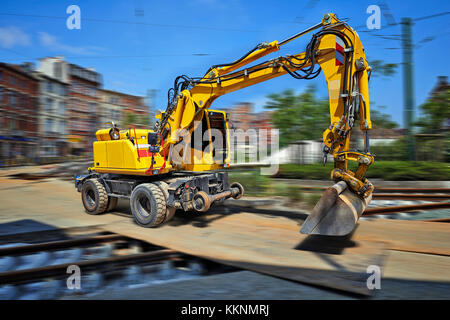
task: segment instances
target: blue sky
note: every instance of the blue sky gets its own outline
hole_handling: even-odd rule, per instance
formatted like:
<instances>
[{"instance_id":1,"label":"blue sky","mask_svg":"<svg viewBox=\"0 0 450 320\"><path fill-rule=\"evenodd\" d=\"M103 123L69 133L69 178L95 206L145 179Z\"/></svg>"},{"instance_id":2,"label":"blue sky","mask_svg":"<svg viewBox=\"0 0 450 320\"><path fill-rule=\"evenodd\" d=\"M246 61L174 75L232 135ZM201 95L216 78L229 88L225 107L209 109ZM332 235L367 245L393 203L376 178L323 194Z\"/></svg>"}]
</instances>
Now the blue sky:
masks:
<instances>
[{"instance_id":1,"label":"blue sky","mask_svg":"<svg viewBox=\"0 0 450 320\"><path fill-rule=\"evenodd\" d=\"M138 95L145 95L148 89L157 89L156 104L157 109L165 109L167 93L177 75L202 76L210 65L233 61L262 41L281 40L320 21L325 12L334 12L341 18L348 18L351 26L365 26L368 17L366 10L370 4L380 4L380 0L360 1L350 1L310 0L306 1L228 0L152 1L137 0L123 1L44 1L2 0L0 8L0 61L15 63L34 61L40 57L62 55L69 61L87 67L93 67L103 75L105 88ZM413 28L413 40L416 44L428 37L436 37L431 41L425 42L414 51L415 95L416 107L423 102L436 82L437 75L449 75L450 28L447 23L449 15L417 22ZM266 95L291 88L301 92L312 82L316 85L322 98L327 96L327 89L323 76L311 81L293 79L287 75L222 97L212 106L219 109L242 101L255 102L256 111L262 110ZM383 15L381 30L369 31L364 27L358 29L369 59L380 59L390 63L401 63L401 50L387 48L400 48L400 41L383 39L379 35L397 38L401 31L399 25L386 28L387 21ZM391 114L392 118L401 124L403 120L403 98L401 68L400 64L397 74L389 78L378 77L371 80L371 99L375 106L384 106L383 112ZM394 20L399 23L402 17L419 17L450 11L450 2L433 0L423 1L414 0L410 1L386 1ZM81 9L81 30L70 30L66 28L66 7L76 3ZM284 46L282 50L267 57L303 52L310 36L304 36L299 40Z\"/></svg>"}]
</instances>

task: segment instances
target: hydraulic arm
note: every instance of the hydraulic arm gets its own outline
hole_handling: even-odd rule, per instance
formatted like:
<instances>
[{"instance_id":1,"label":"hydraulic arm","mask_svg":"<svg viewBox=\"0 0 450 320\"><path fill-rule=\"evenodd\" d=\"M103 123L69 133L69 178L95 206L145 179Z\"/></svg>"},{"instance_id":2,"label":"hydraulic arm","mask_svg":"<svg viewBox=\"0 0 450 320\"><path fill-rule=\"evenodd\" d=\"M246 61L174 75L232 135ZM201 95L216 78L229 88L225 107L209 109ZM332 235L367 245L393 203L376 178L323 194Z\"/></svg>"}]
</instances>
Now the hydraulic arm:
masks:
<instances>
[{"instance_id":1,"label":"hydraulic arm","mask_svg":"<svg viewBox=\"0 0 450 320\"><path fill-rule=\"evenodd\" d=\"M326 14L320 23L281 42L261 43L235 62L212 66L202 78L193 78L183 75L176 78L174 85L169 91L169 99L166 111L159 116L160 122L157 130L164 138L164 149L168 155L170 146L180 142L179 131L193 129L194 122L202 119L204 111L211 106L212 102L222 95L280 76L287 74L297 79L314 79L322 70L329 88L330 126L323 132L324 154L324 162L328 153L334 156L335 167L331 174L331 178L337 181L344 180L352 190L362 197L367 197L373 191L373 186L364 176L369 165L373 163L373 157L369 152L368 132L371 128L368 83L371 68L367 63L363 47L357 33L343 21L338 20L334 14ZM299 54L283 56L248 67L246 65L266 55L278 51L285 44L313 31L315 31L305 51ZM365 152L349 151L351 131L357 118L361 129L365 135ZM347 161L358 161L358 168L354 173L347 168ZM193 169L186 163L180 168Z\"/></svg>"}]
</instances>

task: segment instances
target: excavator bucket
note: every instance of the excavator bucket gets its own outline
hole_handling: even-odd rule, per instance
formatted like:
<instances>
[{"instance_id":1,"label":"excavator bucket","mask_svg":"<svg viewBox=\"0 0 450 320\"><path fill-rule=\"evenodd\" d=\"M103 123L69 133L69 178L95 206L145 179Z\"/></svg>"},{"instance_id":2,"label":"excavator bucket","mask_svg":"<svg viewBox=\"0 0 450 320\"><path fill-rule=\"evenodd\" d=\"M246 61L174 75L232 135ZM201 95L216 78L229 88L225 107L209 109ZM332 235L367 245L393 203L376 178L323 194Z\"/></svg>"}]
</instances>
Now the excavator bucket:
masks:
<instances>
[{"instance_id":1,"label":"excavator bucket","mask_svg":"<svg viewBox=\"0 0 450 320\"><path fill-rule=\"evenodd\" d=\"M336 236L343 236L352 232L358 220L371 200L372 196L371 193L367 198L363 199L347 188L347 184L342 180L326 190L310 214L301 227L300 233L305 234L325 235Z\"/></svg>"}]
</instances>

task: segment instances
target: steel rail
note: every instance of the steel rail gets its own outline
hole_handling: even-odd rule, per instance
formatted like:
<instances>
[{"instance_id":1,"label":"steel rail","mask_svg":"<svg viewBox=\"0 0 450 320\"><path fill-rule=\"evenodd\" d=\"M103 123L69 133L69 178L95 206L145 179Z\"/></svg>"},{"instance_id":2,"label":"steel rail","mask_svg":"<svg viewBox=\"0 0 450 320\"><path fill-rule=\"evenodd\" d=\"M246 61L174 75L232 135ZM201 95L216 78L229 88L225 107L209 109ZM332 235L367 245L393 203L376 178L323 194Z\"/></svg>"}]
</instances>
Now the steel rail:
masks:
<instances>
[{"instance_id":1,"label":"steel rail","mask_svg":"<svg viewBox=\"0 0 450 320\"><path fill-rule=\"evenodd\" d=\"M375 187L374 194L377 193L382 193L386 192L387 193L423 193L450 193L450 188L400 188L382 187L378 187L380 188Z\"/></svg>"},{"instance_id":2,"label":"steel rail","mask_svg":"<svg viewBox=\"0 0 450 320\"><path fill-rule=\"evenodd\" d=\"M396 206L369 208L364 211L363 216L368 216L376 214L389 214L393 213L402 212L422 210L433 210L446 208L450 208L450 202L439 202L437 203L429 203L412 205Z\"/></svg>"},{"instance_id":3,"label":"steel rail","mask_svg":"<svg viewBox=\"0 0 450 320\"><path fill-rule=\"evenodd\" d=\"M10 271L0 273L0 285L9 284L13 284L36 281L41 281L46 278L67 277L67 268L72 265L76 265L85 273L91 271L103 272L107 269L111 269L132 264L143 263L154 263L178 259L183 255L173 250L165 249L164 250L160 250L123 256L119 256L107 258L72 262L63 264L22 270Z\"/></svg>"},{"instance_id":4,"label":"steel rail","mask_svg":"<svg viewBox=\"0 0 450 320\"><path fill-rule=\"evenodd\" d=\"M12 247L0 248L0 256L27 254L42 251L62 249L78 246L83 246L102 243L129 239L127 237L119 234L112 234L110 235L103 235L88 237L74 239L54 241L26 245L16 246Z\"/></svg>"},{"instance_id":5,"label":"steel rail","mask_svg":"<svg viewBox=\"0 0 450 320\"><path fill-rule=\"evenodd\" d=\"M450 200L450 194L409 194L385 193L374 193L373 195L373 199L398 199L417 200Z\"/></svg>"}]
</instances>

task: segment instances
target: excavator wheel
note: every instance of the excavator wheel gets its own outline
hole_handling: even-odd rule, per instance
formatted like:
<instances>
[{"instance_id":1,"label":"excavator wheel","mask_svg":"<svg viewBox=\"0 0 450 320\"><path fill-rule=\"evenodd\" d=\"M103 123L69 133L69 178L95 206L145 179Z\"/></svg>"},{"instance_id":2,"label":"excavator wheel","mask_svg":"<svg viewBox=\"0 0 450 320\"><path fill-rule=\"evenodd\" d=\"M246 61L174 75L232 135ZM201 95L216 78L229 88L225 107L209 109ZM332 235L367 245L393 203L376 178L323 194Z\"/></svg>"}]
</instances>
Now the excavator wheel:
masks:
<instances>
[{"instance_id":1,"label":"excavator wheel","mask_svg":"<svg viewBox=\"0 0 450 320\"><path fill-rule=\"evenodd\" d=\"M88 214L95 215L103 213L107 209L108 203L108 196L105 188L102 184L98 179L90 179L83 183L81 191L82 200L85 210Z\"/></svg>"},{"instance_id":2,"label":"excavator wheel","mask_svg":"<svg viewBox=\"0 0 450 320\"><path fill-rule=\"evenodd\" d=\"M168 190L169 186L166 182L162 181L158 181L153 183L159 186L158 187L162 190L165 197L166 207L166 214L163 223L165 223L171 220L173 217L176 211L177 210L173 207L167 206L167 204L169 197L169 192Z\"/></svg>"},{"instance_id":3,"label":"excavator wheel","mask_svg":"<svg viewBox=\"0 0 450 320\"><path fill-rule=\"evenodd\" d=\"M130 201L131 210L136 223L144 227L155 227L163 223L166 215L166 202L164 194L160 187L153 183L145 183L139 185L132 190Z\"/></svg>"}]
</instances>

